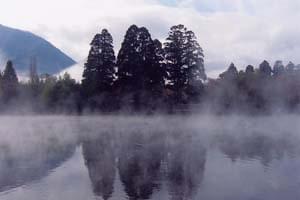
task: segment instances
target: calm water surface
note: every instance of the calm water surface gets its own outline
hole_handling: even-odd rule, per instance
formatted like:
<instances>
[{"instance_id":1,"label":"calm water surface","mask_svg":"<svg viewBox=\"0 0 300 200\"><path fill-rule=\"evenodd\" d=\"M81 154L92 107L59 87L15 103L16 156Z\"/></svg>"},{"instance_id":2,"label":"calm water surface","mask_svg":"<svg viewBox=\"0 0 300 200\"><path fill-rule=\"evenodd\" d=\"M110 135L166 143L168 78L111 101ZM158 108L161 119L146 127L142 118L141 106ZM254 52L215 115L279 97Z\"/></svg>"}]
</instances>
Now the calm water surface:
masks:
<instances>
[{"instance_id":1,"label":"calm water surface","mask_svg":"<svg viewBox=\"0 0 300 200\"><path fill-rule=\"evenodd\" d=\"M284 199L295 200L300 200L300 131L299 116L282 116L250 118L237 116L223 117L196 116L191 117L71 117L0 117L1 124L0 133L0 200L46 200L69 199L75 200L104 199L119 200L152 199L179 200L192 199L233 200L237 199L256 200L280 200Z\"/></svg>"}]
</instances>

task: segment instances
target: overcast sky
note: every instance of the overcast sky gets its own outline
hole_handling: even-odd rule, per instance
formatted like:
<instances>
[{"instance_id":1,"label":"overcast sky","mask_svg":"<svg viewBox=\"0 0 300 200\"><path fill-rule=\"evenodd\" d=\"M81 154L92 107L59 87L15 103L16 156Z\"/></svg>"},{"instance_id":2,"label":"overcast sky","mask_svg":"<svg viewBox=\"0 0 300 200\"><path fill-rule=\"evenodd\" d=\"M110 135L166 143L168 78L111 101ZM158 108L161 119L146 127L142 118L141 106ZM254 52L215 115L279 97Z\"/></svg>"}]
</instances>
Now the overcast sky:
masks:
<instances>
[{"instance_id":1,"label":"overcast sky","mask_svg":"<svg viewBox=\"0 0 300 200\"><path fill-rule=\"evenodd\" d=\"M81 61L88 56L89 43L93 36L103 28L108 28L113 35L116 49L118 49L123 38L126 30L132 24L148 27L153 37L163 40L166 36L171 25L182 23L195 32L201 45L205 52L206 69L209 75L213 76L228 67L230 62L234 62L240 69L249 64L257 65L265 59L272 63L278 59L285 62L292 61L300 64L300 28L299 24L300 16L300 0L295 0L104 0L8 0L0 6L0 24L30 31L45 38L77 61Z\"/></svg>"}]
</instances>

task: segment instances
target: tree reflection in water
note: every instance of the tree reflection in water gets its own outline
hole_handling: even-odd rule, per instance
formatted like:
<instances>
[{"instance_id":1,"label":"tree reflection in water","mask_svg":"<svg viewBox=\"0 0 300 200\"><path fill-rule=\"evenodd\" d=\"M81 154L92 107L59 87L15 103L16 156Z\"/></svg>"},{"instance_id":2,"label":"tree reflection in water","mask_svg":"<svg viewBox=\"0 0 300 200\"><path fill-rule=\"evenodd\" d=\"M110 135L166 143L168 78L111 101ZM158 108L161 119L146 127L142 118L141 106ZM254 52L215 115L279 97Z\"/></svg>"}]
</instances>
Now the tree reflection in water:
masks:
<instances>
[{"instance_id":1,"label":"tree reflection in water","mask_svg":"<svg viewBox=\"0 0 300 200\"><path fill-rule=\"evenodd\" d=\"M115 154L115 149L109 134L104 133L98 138L92 140L84 141L82 145L83 150L83 154L85 161L85 165L87 166L91 183L92 181L93 190L96 196L101 196L105 200L109 199L113 192L113 186L115 178L116 171L115 166L116 155Z\"/></svg>"},{"instance_id":2,"label":"tree reflection in water","mask_svg":"<svg viewBox=\"0 0 300 200\"><path fill-rule=\"evenodd\" d=\"M191 199L195 196L200 184L202 181L204 173L206 158L206 150L199 142L195 142L192 137L181 136L176 137L178 138L173 139L171 143L168 148L167 167L167 173L168 183L170 194L172 199L180 200L187 199Z\"/></svg>"},{"instance_id":3,"label":"tree reflection in water","mask_svg":"<svg viewBox=\"0 0 300 200\"><path fill-rule=\"evenodd\" d=\"M299 199L298 181L300 163L299 156L300 151L299 147L300 139L296 128L291 125L286 125L287 129L265 126L265 121L261 122L256 120L247 125L247 123L222 125L218 128L209 129L205 128L201 129L182 125L177 126L178 121L161 125L160 119L154 122L141 120L136 123L136 117L132 123L122 119L112 125L110 117L107 121L100 123L98 118L82 118L83 122L76 120L72 121L72 128L66 128L65 123L50 123L56 126L50 126L48 120L35 126L35 121L28 123L27 127L13 130L5 123L8 127L0 132L1 136L0 147L0 199L31 199L35 197L42 199L49 196L54 198L62 193L74 192L81 193L73 199L81 199L86 196L86 199L128 199L132 200L141 199L168 199L172 200L207 199ZM81 146L82 154L78 150L77 145ZM263 129L258 125L263 122ZM54 122L63 120L55 118ZM82 156L85 161L82 167ZM59 197L55 199L65 199Z\"/></svg>"},{"instance_id":4,"label":"tree reflection in water","mask_svg":"<svg viewBox=\"0 0 300 200\"><path fill-rule=\"evenodd\" d=\"M116 170L117 168L120 175L120 180L124 186L124 189L129 199L133 200L138 199L150 199L154 191L159 191L163 181L167 182L169 192L171 199L191 199L196 193L197 189L203 178L206 152L205 148L200 143L196 143L191 144L192 140L187 137L176 137L181 134L165 134L161 132L144 134L139 132L135 132L120 136L118 140L108 134L100 134L94 139L83 142L83 154L85 161L93 187L95 195L103 197L103 199L107 199L112 196Z\"/></svg>"},{"instance_id":5,"label":"tree reflection in water","mask_svg":"<svg viewBox=\"0 0 300 200\"><path fill-rule=\"evenodd\" d=\"M130 199L148 199L152 194L154 189L160 189L161 173L161 164L164 157L164 140L159 133L150 134L148 135L136 133L132 133L125 141L121 146L120 150L119 159L119 164L118 166L121 180L125 187L126 192Z\"/></svg>"},{"instance_id":6,"label":"tree reflection in water","mask_svg":"<svg viewBox=\"0 0 300 200\"><path fill-rule=\"evenodd\" d=\"M286 156L292 156L296 154L296 143L297 139L292 139L291 136L286 135L278 136L269 136L266 134L254 132L256 133L241 135L223 134L215 137L215 143L222 153L223 153L235 163L237 159L244 160L259 160L265 167L269 166L273 159L279 160Z\"/></svg>"}]
</instances>

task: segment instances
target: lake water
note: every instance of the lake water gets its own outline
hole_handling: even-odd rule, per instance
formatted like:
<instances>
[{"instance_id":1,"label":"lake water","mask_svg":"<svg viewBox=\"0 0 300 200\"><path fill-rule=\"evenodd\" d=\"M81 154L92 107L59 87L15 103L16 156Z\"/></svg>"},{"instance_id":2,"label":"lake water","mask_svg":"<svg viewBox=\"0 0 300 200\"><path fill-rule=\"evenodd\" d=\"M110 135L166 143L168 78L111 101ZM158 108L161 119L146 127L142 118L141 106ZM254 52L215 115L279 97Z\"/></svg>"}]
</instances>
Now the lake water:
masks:
<instances>
[{"instance_id":1,"label":"lake water","mask_svg":"<svg viewBox=\"0 0 300 200\"><path fill-rule=\"evenodd\" d=\"M187 199L226 200L280 200L284 199L300 200L300 117L289 115L281 116L257 117L231 116L224 117L201 116L184 116L180 117L170 116L153 117L127 116L111 117L113 116L97 117L29 116L16 117L10 116L0 117L0 200L56 200L61 199L84 200L100 199L123 200L148 199L183 200Z\"/></svg>"}]
</instances>

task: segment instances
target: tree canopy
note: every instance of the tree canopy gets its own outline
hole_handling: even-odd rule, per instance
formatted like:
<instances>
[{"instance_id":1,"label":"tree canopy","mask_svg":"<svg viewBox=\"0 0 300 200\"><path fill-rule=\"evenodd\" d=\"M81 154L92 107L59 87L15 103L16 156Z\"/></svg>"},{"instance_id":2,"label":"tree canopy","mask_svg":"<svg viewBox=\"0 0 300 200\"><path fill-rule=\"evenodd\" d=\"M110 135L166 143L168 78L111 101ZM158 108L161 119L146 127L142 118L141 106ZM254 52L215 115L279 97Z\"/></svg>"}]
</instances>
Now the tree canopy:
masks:
<instances>
[{"instance_id":1,"label":"tree canopy","mask_svg":"<svg viewBox=\"0 0 300 200\"><path fill-rule=\"evenodd\" d=\"M0 112L13 108L17 108L21 105L38 112L57 112L80 113L87 111L98 112L142 112L146 113L163 112L171 113L184 112L191 112L195 110L208 110L217 113L238 112L253 113L268 113L278 111L300 112L300 66L290 62L286 64L282 61L276 61L272 67L266 59L258 66L249 65L244 69L231 63L228 68L215 79L207 78L204 65L204 55L203 50L197 40L196 34L183 25L179 24L171 27L167 37L164 43L157 39L153 39L147 28L133 25L128 28L116 58L112 35L105 29L95 35L91 42L87 60L85 64L81 83L77 83L68 73L58 76L47 74L38 74L38 66L35 56L30 57L29 76L27 81L19 81L12 61L8 61L3 72L0 76Z\"/></svg>"}]
</instances>

